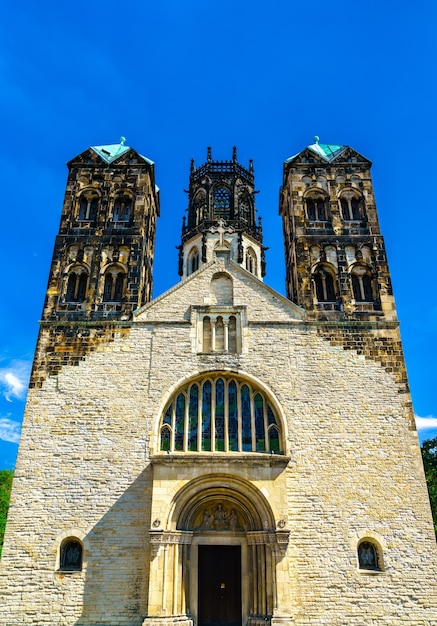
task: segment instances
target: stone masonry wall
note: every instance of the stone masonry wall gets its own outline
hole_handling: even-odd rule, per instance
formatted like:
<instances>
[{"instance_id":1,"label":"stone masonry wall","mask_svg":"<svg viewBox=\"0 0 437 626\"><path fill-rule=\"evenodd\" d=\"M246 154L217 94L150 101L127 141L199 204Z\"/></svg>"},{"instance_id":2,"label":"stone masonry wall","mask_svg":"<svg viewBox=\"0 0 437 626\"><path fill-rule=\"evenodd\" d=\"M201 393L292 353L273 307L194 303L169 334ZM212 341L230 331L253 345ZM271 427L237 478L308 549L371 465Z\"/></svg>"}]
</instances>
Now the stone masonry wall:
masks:
<instances>
[{"instance_id":1,"label":"stone masonry wall","mask_svg":"<svg viewBox=\"0 0 437 626\"><path fill-rule=\"evenodd\" d=\"M405 411L405 380L381 355L371 353L372 340L361 340L355 327L351 336L337 328L303 322L299 309L242 271L227 267L233 278L234 302L247 304L247 320L244 332L245 350L238 354L198 354L194 348L188 304L204 305L211 277L220 264L205 269L142 310L129 329L98 343L73 367L70 361L29 391L0 573L2 604L0 625L139 626L148 614L152 509L164 512L168 520L177 495L190 483L190 473L169 471L167 480L160 467L160 485L154 485L153 455L158 455L159 420L170 394L188 377L208 371L232 371L264 385L280 407L290 462L275 479L256 465L234 466L231 458L213 472L235 479L243 478L265 495L275 520L285 519L291 537L282 561L278 583L286 586L290 595L279 599L286 623L298 626L342 625L372 626L437 625L437 553L416 433L411 430L410 414ZM84 544L84 570L70 575L59 572L59 545L67 536L77 536ZM384 570L375 574L358 570L357 543L365 537L374 539L381 548ZM167 572L153 592L171 594L174 585L186 585ZM196 464L196 475L207 483L212 468L205 454L204 463ZM161 500L152 502L153 489ZM378 333L374 333L374 346L379 345ZM169 614L163 623L175 623ZM394 347L392 362L399 363Z\"/></svg>"}]
</instances>

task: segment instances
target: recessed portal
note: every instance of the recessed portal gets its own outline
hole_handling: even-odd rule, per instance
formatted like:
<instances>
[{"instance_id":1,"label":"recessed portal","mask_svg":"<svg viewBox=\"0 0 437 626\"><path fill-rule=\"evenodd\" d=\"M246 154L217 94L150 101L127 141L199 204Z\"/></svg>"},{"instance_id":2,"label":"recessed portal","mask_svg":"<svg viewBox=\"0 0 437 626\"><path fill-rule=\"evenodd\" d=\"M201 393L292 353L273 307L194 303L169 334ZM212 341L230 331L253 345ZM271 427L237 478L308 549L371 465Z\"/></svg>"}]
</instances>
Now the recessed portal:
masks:
<instances>
[{"instance_id":1,"label":"recessed portal","mask_svg":"<svg viewBox=\"0 0 437 626\"><path fill-rule=\"evenodd\" d=\"M198 545L198 626L219 626L225 624L229 626L241 626L241 547L237 545Z\"/></svg>"}]
</instances>

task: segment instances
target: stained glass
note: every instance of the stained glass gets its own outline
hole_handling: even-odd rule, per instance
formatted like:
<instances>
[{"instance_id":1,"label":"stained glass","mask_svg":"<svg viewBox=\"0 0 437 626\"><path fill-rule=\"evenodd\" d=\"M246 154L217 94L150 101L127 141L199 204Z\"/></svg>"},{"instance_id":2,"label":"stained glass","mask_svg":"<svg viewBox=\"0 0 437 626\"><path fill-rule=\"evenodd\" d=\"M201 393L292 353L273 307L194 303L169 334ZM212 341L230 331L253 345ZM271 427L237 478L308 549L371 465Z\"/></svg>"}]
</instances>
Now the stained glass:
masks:
<instances>
[{"instance_id":1,"label":"stained glass","mask_svg":"<svg viewBox=\"0 0 437 626\"><path fill-rule=\"evenodd\" d=\"M167 409L163 418L163 424L167 424L171 426L172 420L172 404L170 404Z\"/></svg>"},{"instance_id":2,"label":"stained glass","mask_svg":"<svg viewBox=\"0 0 437 626\"><path fill-rule=\"evenodd\" d=\"M216 383L216 395L215 418L215 451L225 451L224 439L225 435L224 430L224 382L222 379L218 379Z\"/></svg>"},{"instance_id":3,"label":"stained glass","mask_svg":"<svg viewBox=\"0 0 437 626\"><path fill-rule=\"evenodd\" d=\"M225 218L229 217L230 196L227 190L223 188L219 188L214 195L214 214L215 218Z\"/></svg>"},{"instance_id":4,"label":"stained glass","mask_svg":"<svg viewBox=\"0 0 437 626\"><path fill-rule=\"evenodd\" d=\"M185 397L183 394L179 394L177 398L175 412L175 428L174 449L178 451L183 450L184 446L184 438L185 404Z\"/></svg>"},{"instance_id":5,"label":"stained glass","mask_svg":"<svg viewBox=\"0 0 437 626\"><path fill-rule=\"evenodd\" d=\"M166 426L164 426L161 431L161 445L160 447L161 451L168 451L170 450L170 446L171 432L170 428Z\"/></svg>"},{"instance_id":6,"label":"stained glass","mask_svg":"<svg viewBox=\"0 0 437 626\"><path fill-rule=\"evenodd\" d=\"M228 424L229 446L229 451L238 451L238 413L237 390L237 386L235 382L231 381L228 386Z\"/></svg>"},{"instance_id":7,"label":"stained glass","mask_svg":"<svg viewBox=\"0 0 437 626\"><path fill-rule=\"evenodd\" d=\"M281 453L281 431L273 410L262 392L256 390L246 383L239 387L238 381L223 374L219 377L205 380L201 387L197 382L185 387L175 395L165 411L162 420L160 451L178 451L199 452L199 429L201 429L201 451L219 451L270 452ZM199 412L200 399L202 400L201 423L199 425ZM265 416L267 420L268 437L266 433ZM213 395L215 399L212 407ZM212 449L213 438L215 443Z\"/></svg>"},{"instance_id":8,"label":"stained glass","mask_svg":"<svg viewBox=\"0 0 437 626\"><path fill-rule=\"evenodd\" d=\"M211 409L212 399L211 401L212 390L211 381L206 381L203 386L202 399L202 451L211 451Z\"/></svg>"},{"instance_id":9,"label":"stained glass","mask_svg":"<svg viewBox=\"0 0 437 626\"><path fill-rule=\"evenodd\" d=\"M256 451L265 451L265 436L264 413L264 406L263 399L260 394L257 394L254 399L255 421L256 447Z\"/></svg>"},{"instance_id":10,"label":"stained glass","mask_svg":"<svg viewBox=\"0 0 437 626\"><path fill-rule=\"evenodd\" d=\"M188 451L197 451L198 427L198 415L199 395L199 391L198 387L195 383L190 389L189 412L189 421L188 444Z\"/></svg>"},{"instance_id":11,"label":"stained glass","mask_svg":"<svg viewBox=\"0 0 437 626\"><path fill-rule=\"evenodd\" d=\"M243 385L241 392L241 409L242 413L241 417L242 425L242 451L252 451L252 436L251 413L250 391L247 385Z\"/></svg>"},{"instance_id":12,"label":"stained glass","mask_svg":"<svg viewBox=\"0 0 437 626\"><path fill-rule=\"evenodd\" d=\"M280 452L279 435L278 429L274 426L270 428L269 433L269 451L277 453Z\"/></svg>"}]
</instances>

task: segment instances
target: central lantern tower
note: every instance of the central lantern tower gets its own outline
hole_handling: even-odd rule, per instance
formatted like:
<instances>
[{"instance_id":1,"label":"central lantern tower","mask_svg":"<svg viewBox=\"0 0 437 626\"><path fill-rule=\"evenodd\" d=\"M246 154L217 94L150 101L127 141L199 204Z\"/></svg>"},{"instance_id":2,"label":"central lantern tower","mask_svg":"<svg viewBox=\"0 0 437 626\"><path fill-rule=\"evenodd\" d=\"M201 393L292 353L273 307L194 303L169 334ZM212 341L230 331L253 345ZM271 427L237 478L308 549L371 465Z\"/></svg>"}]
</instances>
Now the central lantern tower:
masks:
<instances>
[{"instance_id":1,"label":"central lantern tower","mask_svg":"<svg viewBox=\"0 0 437 626\"><path fill-rule=\"evenodd\" d=\"M249 169L245 168L237 162L237 148L233 147L232 161L212 161L211 147L208 147L206 163L196 169L192 159L188 195L188 220L184 215L182 230L182 244L179 248L179 275L185 278L216 257L222 257L233 260L260 279L265 275L265 249L262 243L262 235L261 218L256 218L253 161L249 160Z\"/></svg>"}]
</instances>

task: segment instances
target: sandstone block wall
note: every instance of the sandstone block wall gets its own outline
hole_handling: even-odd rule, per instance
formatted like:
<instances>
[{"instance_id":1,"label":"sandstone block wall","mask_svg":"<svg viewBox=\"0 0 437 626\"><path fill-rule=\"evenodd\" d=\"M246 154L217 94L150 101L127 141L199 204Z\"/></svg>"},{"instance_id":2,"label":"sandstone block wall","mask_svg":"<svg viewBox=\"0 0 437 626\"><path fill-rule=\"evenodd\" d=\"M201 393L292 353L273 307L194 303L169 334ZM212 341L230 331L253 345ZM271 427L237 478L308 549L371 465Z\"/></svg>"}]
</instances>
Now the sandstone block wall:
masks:
<instances>
[{"instance_id":1,"label":"sandstone block wall","mask_svg":"<svg viewBox=\"0 0 437 626\"><path fill-rule=\"evenodd\" d=\"M182 492L198 479L205 489L217 481L248 484L270 505L271 525L283 519L290 537L285 552L278 556L276 588L280 590L279 604L285 623L303 626L437 624L437 553L416 433L412 429L402 364L395 350L390 361L401 365L396 370L380 355L378 334L369 329L362 346L354 346L352 337L359 338L358 329L345 341L346 331L305 321L301 310L243 271L217 261L141 310L129 329L112 329L111 341L101 341L73 365L68 361L29 391L0 574L2 600L1 625L48 624L139 626L149 614L150 607L164 596L176 599L162 602L164 624L176 621L172 607L181 607L181 591L188 582L159 567L150 547L154 518L159 517L163 530L171 530L172 515ZM283 465L271 466L268 457L242 463L237 456L213 463L209 456L172 465L171 457L159 465L159 421L169 397L185 379L211 370L230 371L264 385L281 408L287 458ZM232 274L234 304L247 306L242 351L237 354L201 354L196 349L189 306L207 303L212 276L219 270ZM59 545L68 536L76 536L84 543L84 571L71 574L59 572ZM380 547L384 567L377 573L358 570L357 543L364 537L373 538ZM392 345L397 330L390 329ZM156 558L165 560L166 549Z\"/></svg>"}]
</instances>

